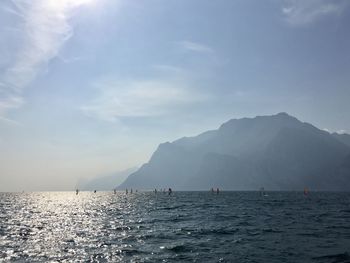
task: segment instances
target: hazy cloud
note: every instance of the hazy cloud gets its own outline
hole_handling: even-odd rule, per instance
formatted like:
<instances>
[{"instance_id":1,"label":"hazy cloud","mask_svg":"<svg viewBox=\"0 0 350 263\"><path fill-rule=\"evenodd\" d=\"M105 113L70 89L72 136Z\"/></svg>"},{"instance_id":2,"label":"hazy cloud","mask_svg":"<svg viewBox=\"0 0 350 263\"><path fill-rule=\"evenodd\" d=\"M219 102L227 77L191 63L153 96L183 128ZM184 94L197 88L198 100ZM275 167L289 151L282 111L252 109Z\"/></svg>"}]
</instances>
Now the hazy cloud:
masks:
<instances>
[{"instance_id":1,"label":"hazy cloud","mask_svg":"<svg viewBox=\"0 0 350 263\"><path fill-rule=\"evenodd\" d=\"M12 109L17 108L21 106L23 102L23 100L21 97L17 96L12 96L6 95L6 97L4 96L0 96L0 116L4 114L4 113L10 109Z\"/></svg>"},{"instance_id":2,"label":"hazy cloud","mask_svg":"<svg viewBox=\"0 0 350 263\"><path fill-rule=\"evenodd\" d=\"M327 0L286 0L284 5L282 9L282 12L288 24L292 26L302 26L310 24L315 22L321 19L326 16L339 15L347 5L347 2L342 0L337 1Z\"/></svg>"},{"instance_id":3,"label":"hazy cloud","mask_svg":"<svg viewBox=\"0 0 350 263\"><path fill-rule=\"evenodd\" d=\"M156 64L158 65L153 65L152 68L156 70L161 72L178 73L183 73L185 70L183 68L170 65L160 64Z\"/></svg>"},{"instance_id":4,"label":"hazy cloud","mask_svg":"<svg viewBox=\"0 0 350 263\"><path fill-rule=\"evenodd\" d=\"M88 2L88 0L77 0L73 1L69 0L38 0L34 1L28 0L12 0L9 5L3 7L1 12L7 12L12 14L17 17L20 21L17 26L13 28L21 36L22 44L17 48L12 50L14 59L12 63L1 73L0 78L1 83L0 90L2 95L0 98L0 115L4 115L8 110L19 107L22 103L21 92L29 83L33 81L41 70L45 70L49 61L58 55L59 51L64 44L73 34L72 26L69 23L69 19L73 11L78 7Z\"/></svg>"},{"instance_id":5,"label":"hazy cloud","mask_svg":"<svg viewBox=\"0 0 350 263\"><path fill-rule=\"evenodd\" d=\"M190 41L181 41L177 43L183 48L187 50L193 51L196 52L206 53L210 53L214 52L214 50L208 46L207 46L203 44L198 43Z\"/></svg>"},{"instance_id":6,"label":"hazy cloud","mask_svg":"<svg viewBox=\"0 0 350 263\"><path fill-rule=\"evenodd\" d=\"M63 62L61 63L69 64L81 61L87 60L90 58L88 57L81 57L77 56L69 57L65 57L61 55L58 55L57 58L61 61Z\"/></svg>"},{"instance_id":7,"label":"hazy cloud","mask_svg":"<svg viewBox=\"0 0 350 263\"><path fill-rule=\"evenodd\" d=\"M123 82L117 81L102 81L96 85L99 94L95 100L88 104L80 108L88 116L108 121L115 121L123 117L142 117L159 116L167 114L174 111L178 111L181 106L191 104L206 99L203 95L197 93L190 89L186 83L159 79L161 80L152 80L130 81Z\"/></svg>"}]
</instances>

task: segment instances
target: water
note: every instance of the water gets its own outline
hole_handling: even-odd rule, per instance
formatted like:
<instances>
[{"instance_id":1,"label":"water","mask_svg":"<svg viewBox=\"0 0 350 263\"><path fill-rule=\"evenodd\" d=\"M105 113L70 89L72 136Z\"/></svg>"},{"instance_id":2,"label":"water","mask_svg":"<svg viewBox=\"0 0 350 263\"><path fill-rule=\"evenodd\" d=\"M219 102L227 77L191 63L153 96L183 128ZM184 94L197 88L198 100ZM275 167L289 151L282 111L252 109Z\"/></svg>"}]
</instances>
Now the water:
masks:
<instances>
[{"instance_id":1,"label":"water","mask_svg":"<svg viewBox=\"0 0 350 263\"><path fill-rule=\"evenodd\" d=\"M91 262L224 262L350 262L350 197L350 193L332 193L312 192L306 199L301 192L271 192L263 198L258 192L222 192L218 195L207 192L174 192L171 196L161 193L155 194L151 192L129 194L100 192L95 193L81 192L77 195L73 192L47 192L43 193L0 193L0 261L39 262Z\"/></svg>"}]
</instances>

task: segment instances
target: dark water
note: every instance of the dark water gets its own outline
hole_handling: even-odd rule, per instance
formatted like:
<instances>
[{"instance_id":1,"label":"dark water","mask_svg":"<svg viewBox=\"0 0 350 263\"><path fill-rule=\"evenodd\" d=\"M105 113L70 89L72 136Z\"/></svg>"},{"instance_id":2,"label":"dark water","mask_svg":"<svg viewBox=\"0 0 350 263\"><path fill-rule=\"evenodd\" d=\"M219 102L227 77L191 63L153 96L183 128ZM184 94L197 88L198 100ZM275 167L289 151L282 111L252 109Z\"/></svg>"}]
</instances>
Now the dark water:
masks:
<instances>
[{"instance_id":1,"label":"dark water","mask_svg":"<svg viewBox=\"0 0 350 263\"><path fill-rule=\"evenodd\" d=\"M176 192L171 196L161 193L136 193L129 195L103 192L93 193L81 192L77 197L74 192L56 193L0 193L0 261L55 262L119 262L283 262L350 262L350 193L311 193L306 199L302 193L286 192L271 192L267 197L261 197L258 192L222 192L218 195L207 192Z\"/></svg>"}]
</instances>

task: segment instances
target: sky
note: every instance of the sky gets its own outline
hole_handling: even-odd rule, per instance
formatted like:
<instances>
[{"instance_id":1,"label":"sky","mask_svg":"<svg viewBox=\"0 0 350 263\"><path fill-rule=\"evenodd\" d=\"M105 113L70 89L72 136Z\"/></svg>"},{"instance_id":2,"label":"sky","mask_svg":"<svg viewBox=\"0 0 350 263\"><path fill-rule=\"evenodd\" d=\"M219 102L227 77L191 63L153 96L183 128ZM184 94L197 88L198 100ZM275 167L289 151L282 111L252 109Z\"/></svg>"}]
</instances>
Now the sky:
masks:
<instances>
[{"instance_id":1,"label":"sky","mask_svg":"<svg viewBox=\"0 0 350 263\"><path fill-rule=\"evenodd\" d=\"M229 119L286 112L329 132L350 133L350 2L345 0L250 0L167 0L127 1L123 0L3 0L0 4L0 191L74 190L82 181L142 165L147 161L160 143L218 128L221 124Z\"/></svg>"}]
</instances>

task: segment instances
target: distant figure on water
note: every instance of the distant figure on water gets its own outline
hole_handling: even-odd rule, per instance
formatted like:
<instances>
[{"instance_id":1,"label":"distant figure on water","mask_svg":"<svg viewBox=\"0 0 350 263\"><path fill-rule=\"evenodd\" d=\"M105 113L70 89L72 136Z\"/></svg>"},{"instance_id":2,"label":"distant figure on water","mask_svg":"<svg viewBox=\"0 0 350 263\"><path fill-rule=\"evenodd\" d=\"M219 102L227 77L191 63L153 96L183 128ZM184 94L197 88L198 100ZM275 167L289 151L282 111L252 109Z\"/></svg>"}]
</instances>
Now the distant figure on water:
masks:
<instances>
[{"instance_id":1,"label":"distant figure on water","mask_svg":"<svg viewBox=\"0 0 350 263\"><path fill-rule=\"evenodd\" d=\"M157 189L155 187L154 193L156 194L157 193Z\"/></svg>"},{"instance_id":2,"label":"distant figure on water","mask_svg":"<svg viewBox=\"0 0 350 263\"><path fill-rule=\"evenodd\" d=\"M172 189L170 187L168 190L168 194L171 195L172 193Z\"/></svg>"},{"instance_id":3,"label":"distant figure on water","mask_svg":"<svg viewBox=\"0 0 350 263\"><path fill-rule=\"evenodd\" d=\"M263 196L268 196L265 191L264 187L261 187L260 190L260 195Z\"/></svg>"},{"instance_id":4,"label":"distant figure on water","mask_svg":"<svg viewBox=\"0 0 350 263\"><path fill-rule=\"evenodd\" d=\"M213 187L212 189L211 187L211 192L214 193L215 192Z\"/></svg>"},{"instance_id":5,"label":"distant figure on water","mask_svg":"<svg viewBox=\"0 0 350 263\"><path fill-rule=\"evenodd\" d=\"M76 195L78 195L79 191L79 189L76 189Z\"/></svg>"},{"instance_id":6,"label":"distant figure on water","mask_svg":"<svg viewBox=\"0 0 350 263\"><path fill-rule=\"evenodd\" d=\"M126 187L125 193L128 194L128 189Z\"/></svg>"},{"instance_id":7,"label":"distant figure on water","mask_svg":"<svg viewBox=\"0 0 350 263\"><path fill-rule=\"evenodd\" d=\"M309 190L306 186L304 189L304 196L308 196L309 192Z\"/></svg>"},{"instance_id":8,"label":"distant figure on water","mask_svg":"<svg viewBox=\"0 0 350 263\"><path fill-rule=\"evenodd\" d=\"M116 189L114 189L114 194L116 194Z\"/></svg>"},{"instance_id":9,"label":"distant figure on water","mask_svg":"<svg viewBox=\"0 0 350 263\"><path fill-rule=\"evenodd\" d=\"M132 194L133 193L133 189L131 187L130 193Z\"/></svg>"},{"instance_id":10,"label":"distant figure on water","mask_svg":"<svg viewBox=\"0 0 350 263\"><path fill-rule=\"evenodd\" d=\"M219 194L220 191L218 187L216 190L217 195L218 194Z\"/></svg>"},{"instance_id":11,"label":"distant figure on water","mask_svg":"<svg viewBox=\"0 0 350 263\"><path fill-rule=\"evenodd\" d=\"M98 192L96 191L98 190L94 190L94 193Z\"/></svg>"}]
</instances>

